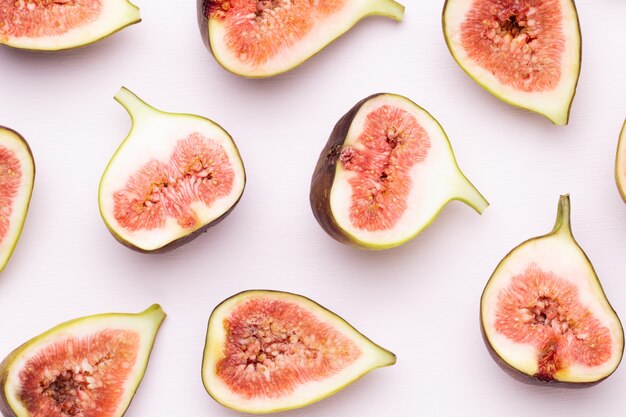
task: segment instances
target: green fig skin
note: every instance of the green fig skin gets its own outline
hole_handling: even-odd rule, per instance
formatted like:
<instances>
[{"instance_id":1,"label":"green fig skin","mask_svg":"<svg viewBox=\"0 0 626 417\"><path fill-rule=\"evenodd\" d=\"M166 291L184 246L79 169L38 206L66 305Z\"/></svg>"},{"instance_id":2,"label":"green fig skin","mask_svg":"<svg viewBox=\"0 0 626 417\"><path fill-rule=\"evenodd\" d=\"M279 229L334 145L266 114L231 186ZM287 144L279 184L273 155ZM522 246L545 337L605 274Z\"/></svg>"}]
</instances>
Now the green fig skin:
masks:
<instances>
[{"instance_id":1,"label":"green fig skin","mask_svg":"<svg viewBox=\"0 0 626 417\"><path fill-rule=\"evenodd\" d=\"M446 34L446 27L447 25L445 13L450 0L445 0L442 12L441 19L445 42L449 51L457 65L475 82L482 88L500 100L512 106L522 110L541 115L547 119L555 126L564 126L568 125L575 96L579 85L583 54L582 49L583 40L580 28L580 20L576 5L575 0L571 0L576 16L576 23L578 30L579 46L577 50L579 58L578 63L578 75L572 90L567 109L564 116L560 118L556 118L537 110L531 109L508 99L498 92L488 88L482 80L470 73L462 62L453 51L450 40Z\"/></svg>"},{"instance_id":2,"label":"green fig skin","mask_svg":"<svg viewBox=\"0 0 626 417\"><path fill-rule=\"evenodd\" d=\"M160 305L154 304L142 313L133 314L119 313L111 313L94 315L67 321L56 326L40 335L35 337L24 343L10 353L0 364L0 413L5 417L18 417L10 407L7 400L5 391L8 375L15 358L29 345L40 338L56 331L61 330L65 327L86 319L99 318L105 318L108 316L121 316L125 315L132 316L136 316L153 312L158 312L160 316L158 320L158 324L155 330L155 336L150 347L150 352L147 357L144 367L139 379L139 385L146 371L147 367L158 332L166 316ZM135 390L130 398L129 405L136 394ZM119 416L121 417L125 414L126 410Z\"/></svg>"},{"instance_id":3,"label":"green fig skin","mask_svg":"<svg viewBox=\"0 0 626 417\"><path fill-rule=\"evenodd\" d=\"M618 190L623 201L626 203L626 184L622 184L622 176L619 171L624 169L623 163L626 161L626 155L622 155L626 147L626 120L624 120L624 123L618 139L618 145L616 154L615 169L614 175Z\"/></svg>"},{"instance_id":4,"label":"green fig skin","mask_svg":"<svg viewBox=\"0 0 626 417\"><path fill-rule=\"evenodd\" d=\"M571 382L555 380L544 380L520 371L512 366L499 356L489 340L486 334L484 321L479 306L479 318L481 335L487 349L491 357L503 371L516 380L523 383L536 386L547 386L572 389L576 389L587 388L598 384L608 378L617 370L619 366L614 369L611 373L598 380L590 382ZM554 235L563 229L571 238L575 244L579 246L572 233L570 218L570 199L569 194L560 196L557 219L555 225L552 231L546 235L535 237L527 240L518 245L507 254L498 265L494 271L494 274L513 252L519 248L535 241L541 239ZM481 296L480 305L482 305L485 293L491 282L491 277ZM591 264L589 258L584 253L587 263ZM603 295L610 307L610 304L603 290ZM624 354L624 347L622 347L621 356Z\"/></svg>"},{"instance_id":5,"label":"green fig skin","mask_svg":"<svg viewBox=\"0 0 626 417\"><path fill-rule=\"evenodd\" d=\"M129 27L142 22L142 17L138 17L123 25L117 27L106 34L94 39L91 39L82 43L69 46L64 46L52 48L31 48L19 47L0 42L1 45L12 49L45 54L69 51L76 49L81 49L92 45L110 37ZM139 7L130 1L127 1L128 5L139 12Z\"/></svg>"},{"instance_id":6,"label":"green fig skin","mask_svg":"<svg viewBox=\"0 0 626 417\"><path fill-rule=\"evenodd\" d=\"M376 369L395 365L397 361L397 356L393 353L374 342L337 314L313 300L305 296L299 294L274 290L258 289L242 291L220 302L213 310L209 318L203 356L201 373L204 387L210 397L223 406L240 412L254 414L267 414L281 412L303 408L332 396L360 379L370 372ZM211 340L216 336L211 331L211 326L215 321L214 317L218 315L221 307L234 300L246 298L251 295L266 296L271 298L273 295L282 296L280 295L290 296L295 298L294 302L299 303L298 299L311 304L316 309L322 312L332 315L335 322L347 326L348 329L358 335L369 344L376 347L387 360L361 374L357 375L351 380L344 385L326 393L307 402L294 407L280 407L269 410L265 410L261 411L248 408L237 408L226 403L210 389L210 385L205 377L208 360L210 355L208 347L211 345Z\"/></svg>"},{"instance_id":7,"label":"green fig skin","mask_svg":"<svg viewBox=\"0 0 626 417\"><path fill-rule=\"evenodd\" d=\"M5 130L11 133L12 133L21 140L21 141L25 146L29 153L32 159L34 160L31 147L24 137L18 132L8 127L1 125L0 126L0 130ZM35 172L35 166L33 169L34 169Z\"/></svg>"},{"instance_id":8,"label":"green fig skin","mask_svg":"<svg viewBox=\"0 0 626 417\"><path fill-rule=\"evenodd\" d=\"M277 72L269 74L244 74L230 68L227 68L220 58L215 52L211 44L209 33L209 28L208 3L212 0L197 0L197 19L201 36L204 44L208 51L215 57L218 64L226 70L238 76L252 79L273 77L290 71L298 67L314 57L339 38L346 34L346 32L338 33L334 38L324 45L314 53L306 58L302 61L296 63L291 68L282 69ZM371 12L363 16L352 24L351 28L361 20L369 16L381 16L390 18L396 21L402 21L405 8L394 0L389 0L389 3L394 5L394 9L398 9L394 13L386 12Z\"/></svg>"},{"instance_id":9,"label":"green fig skin","mask_svg":"<svg viewBox=\"0 0 626 417\"><path fill-rule=\"evenodd\" d=\"M33 183L29 193L28 200L26 204L25 212L23 216L22 224L20 226L20 230L13 244L13 249L12 247L11 252L4 263L0 265L0 272L3 271L10 260L13 252L17 246L24 226L25 221L27 217L33 192L36 175L36 166L33 154L30 145L22 135L16 131L10 128L0 125L0 131L4 130L12 134L19 139L26 149L29 155L32 162L32 169Z\"/></svg>"}]
</instances>

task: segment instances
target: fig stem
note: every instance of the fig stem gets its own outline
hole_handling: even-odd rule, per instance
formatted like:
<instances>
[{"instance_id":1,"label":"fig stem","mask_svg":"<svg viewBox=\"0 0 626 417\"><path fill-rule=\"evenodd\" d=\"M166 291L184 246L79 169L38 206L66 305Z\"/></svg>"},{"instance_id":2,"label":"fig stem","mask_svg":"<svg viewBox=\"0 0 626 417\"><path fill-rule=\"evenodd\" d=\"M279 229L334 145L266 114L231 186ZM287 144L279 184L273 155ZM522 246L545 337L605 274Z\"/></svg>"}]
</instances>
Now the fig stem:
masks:
<instances>
[{"instance_id":1,"label":"fig stem","mask_svg":"<svg viewBox=\"0 0 626 417\"><path fill-rule=\"evenodd\" d=\"M148 308L141 313L139 314L147 316L151 316L158 320L158 321L162 321L165 319L166 315L162 308L159 304L153 304Z\"/></svg>"},{"instance_id":2,"label":"fig stem","mask_svg":"<svg viewBox=\"0 0 626 417\"><path fill-rule=\"evenodd\" d=\"M482 214L485 210L490 204L486 199L470 181L461 173L463 184L463 191L458 195L460 195L457 199L467 204L475 210L478 214Z\"/></svg>"},{"instance_id":3,"label":"fig stem","mask_svg":"<svg viewBox=\"0 0 626 417\"><path fill-rule=\"evenodd\" d=\"M124 107L127 111L131 117L133 121L137 120L137 116L141 115L144 116L154 113L155 109L142 100L135 94L125 87L121 87L121 88L118 92L113 98Z\"/></svg>"},{"instance_id":4,"label":"fig stem","mask_svg":"<svg viewBox=\"0 0 626 417\"><path fill-rule=\"evenodd\" d=\"M559 200L558 207L557 216L556 221L552 233L560 233L565 232L570 235L572 234L570 216L571 209L570 204L570 198L569 193L565 195L561 195Z\"/></svg>"},{"instance_id":5,"label":"fig stem","mask_svg":"<svg viewBox=\"0 0 626 417\"><path fill-rule=\"evenodd\" d=\"M376 8L367 15L372 15L388 17L397 21L402 21L404 17L405 7L401 4L393 0L378 0L378 4Z\"/></svg>"}]
</instances>

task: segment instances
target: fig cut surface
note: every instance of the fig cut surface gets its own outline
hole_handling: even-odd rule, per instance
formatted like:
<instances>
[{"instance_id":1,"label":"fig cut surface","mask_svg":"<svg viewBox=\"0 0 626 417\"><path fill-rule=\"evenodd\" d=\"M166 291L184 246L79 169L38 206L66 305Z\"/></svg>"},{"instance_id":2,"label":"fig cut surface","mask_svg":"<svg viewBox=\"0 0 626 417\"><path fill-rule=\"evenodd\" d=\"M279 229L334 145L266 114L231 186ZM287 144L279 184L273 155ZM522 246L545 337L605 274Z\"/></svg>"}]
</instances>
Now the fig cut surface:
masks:
<instances>
[{"instance_id":1,"label":"fig cut surface","mask_svg":"<svg viewBox=\"0 0 626 417\"><path fill-rule=\"evenodd\" d=\"M4 269L14 250L21 234L28 210L34 184L35 172L35 166L32 154L29 146L25 139L18 133L8 128L0 126L0 265L0 272Z\"/></svg>"},{"instance_id":2,"label":"fig cut surface","mask_svg":"<svg viewBox=\"0 0 626 417\"><path fill-rule=\"evenodd\" d=\"M581 67L581 39L577 11L573 0L446 0L443 15L443 28L446 41L451 54L463 70L480 85L497 97L508 103L543 115L557 125L567 125L571 105L575 94Z\"/></svg>"},{"instance_id":3,"label":"fig cut surface","mask_svg":"<svg viewBox=\"0 0 626 417\"><path fill-rule=\"evenodd\" d=\"M622 128L618 142L618 146L616 160L615 172L615 176L619 192L625 203L626 201L626 120L625 120Z\"/></svg>"},{"instance_id":4,"label":"fig cut surface","mask_svg":"<svg viewBox=\"0 0 626 417\"><path fill-rule=\"evenodd\" d=\"M396 356L372 342L338 316L307 298L289 293L260 290L253 290L240 293L222 302L212 313L209 321L202 370L203 383L208 393L217 401L226 407L244 412L258 414L288 410L302 407L330 396L374 369L395 364Z\"/></svg>"},{"instance_id":5,"label":"fig cut surface","mask_svg":"<svg viewBox=\"0 0 626 417\"><path fill-rule=\"evenodd\" d=\"M319 159L312 178L310 201L313 213L318 222L329 235L338 241L369 249L386 249L398 246L410 240L431 223L446 204L452 200L462 200L481 214L489 204L459 169L452 148L442 127L429 113L405 97L392 94L377 94L364 99L351 109L336 125Z\"/></svg>"},{"instance_id":6,"label":"fig cut surface","mask_svg":"<svg viewBox=\"0 0 626 417\"><path fill-rule=\"evenodd\" d=\"M128 26L141 21L139 9L127 0L0 0L0 43L15 48L32 50L53 51L70 49L90 44L108 36Z\"/></svg>"},{"instance_id":7,"label":"fig cut surface","mask_svg":"<svg viewBox=\"0 0 626 417\"><path fill-rule=\"evenodd\" d=\"M112 313L85 317L66 322L30 340L12 352L0 365L0 410L5 417L121 417L128 407L144 375L156 335L166 315L159 305L154 305L139 314Z\"/></svg>"},{"instance_id":8,"label":"fig cut surface","mask_svg":"<svg viewBox=\"0 0 626 417\"><path fill-rule=\"evenodd\" d=\"M365 17L375 15L388 17L398 21L402 20L405 7L393 0L319 0L311 1L289 0L198 0L198 18L201 34L206 45L221 65L230 72L250 78L270 77L287 71L303 63L346 32L359 21Z\"/></svg>"},{"instance_id":9,"label":"fig cut surface","mask_svg":"<svg viewBox=\"0 0 626 417\"><path fill-rule=\"evenodd\" d=\"M487 348L498 364L513 376L526 382L547 383L560 383L565 386L582 387L598 383L612 374L621 362L624 346L624 337L621 322L608 301L592 265L586 255L574 239L571 228L569 196L561 196L555 226L549 234L528 240L511 251L499 264L484 290L481 301L481 327Z\"/></svg>"},{"instance_id":10,"label":"fig cut surface","mask_svg":"<svg viewBox=\"0 0 626 417\"><path fill-rule=\"evenodd\" d=\"M122 243L138 251L151 252L172 249L196 237L225 218L237 204L244 190L246 177L244 167L236 145L230 135L214 121L195 115L160 112L147 104L123 87L114 98L128 110L133 122L131 132L117 150L103 174L99 191L99 205L101 214L110 232Z\"/></svg>"}]
</instances>

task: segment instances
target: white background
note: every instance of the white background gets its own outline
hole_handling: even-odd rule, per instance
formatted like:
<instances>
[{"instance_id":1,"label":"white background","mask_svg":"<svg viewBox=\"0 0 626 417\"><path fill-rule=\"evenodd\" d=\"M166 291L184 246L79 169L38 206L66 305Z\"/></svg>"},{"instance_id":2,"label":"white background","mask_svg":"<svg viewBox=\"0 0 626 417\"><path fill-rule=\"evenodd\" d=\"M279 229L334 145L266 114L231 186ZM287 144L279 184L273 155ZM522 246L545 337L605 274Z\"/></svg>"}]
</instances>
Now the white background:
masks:
<instances>
[{"instance_id":1,"label":"white background","mask_svg":"<svg viewBox=\"0 0 626 417\"><path fill-rule=\"evenodd\" d=\"M440 21L443 0L406 0L406 20L400 24L380 18L367 19L301 68L269 80L245 80L222 70L203 46L196 23L196 7L193 1L138 0L144 21L94 45L66 53L46 54L0 49L0 123L20 131L31 144L37 165L35 189L21 241L0 280L0 358L28 339L66 319L108 311L139 311L158 301L169 314L156 343L148 372L126 416L238 416L213 401L201 387L200 368L207 319L213 307L229 295L250 288L280 289L305 294L343 316L372 339L398 354L398 365L376 371L328 400L286 415L302 417L357 416L590 416L623 416L626 405L626 364L601 385L583 390L528 386L511 379L492 362L481 340L478 318L480 292L499 260L517 243L552 229L559 193L572 194L574 234L593 262L614 309L626 320L626 210L612 178L618 134L626 114L626 2L619 0L578 1L583 34L583 69L569 127L554 127L543 117L508 106L481 89L456 66L444 43ZM318 156L336 121L359 99L381 90L406 95L427 109L442 123L454 146L460 166L492 204L482 217L457 201L446 208L433 225L412 242L388 252L364 252L334 242L316 224L308 204L309 181ZM120 245L108 234L97 209L97 184L105 166L131 125L125 111L111 98L123 84L159 109L204 115L222 124L236 139L250 178L241 203L226 221L181 249L162 255L138 254Z\"/></svg>"}]
</instances>

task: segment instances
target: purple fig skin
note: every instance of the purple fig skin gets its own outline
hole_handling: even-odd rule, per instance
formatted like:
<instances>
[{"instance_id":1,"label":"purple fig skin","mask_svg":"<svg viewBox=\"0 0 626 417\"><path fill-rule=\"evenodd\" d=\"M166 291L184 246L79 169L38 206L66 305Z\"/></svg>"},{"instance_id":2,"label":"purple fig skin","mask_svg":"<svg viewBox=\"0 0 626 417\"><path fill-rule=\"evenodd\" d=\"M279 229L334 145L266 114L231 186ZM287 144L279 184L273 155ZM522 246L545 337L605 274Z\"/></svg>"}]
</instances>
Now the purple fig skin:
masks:
<instances>
[{"instance_id":1,"label":"purple fig skin","mask_svg":"<svg viewBox=\"0 0 626 417\"><path fill-rule=\"evenodd\" d=\"M222 222L234 209L240 201L242 196L239 197L239 198L229 210L213 221L192 233L188 235L173 241L162 247L154 250L145 250L133 245L118 235L115 231L108 227L108 229L112 236L120 243L128 248L140 253L153 254L167 253L176 249L194 240L202 234L207 232L211 228Z\"/></svg>"},{"instance_id":2,"label":"purple fig skin","mask_svg":"<svg viewBox=\"0 0 626 417\"><path fill-rule=\"evenodd\" d=\"M244 165L242 161L243 179L243 188L237 200L227 211L213 221L188 235L175 240L167 244L160 248L153 250L147 250L140 248L125 240L106 222L105 223L110 234L120 243L128 248L140 253L151 254L157 254L170 252L190 242L220 223L231 214L240 201L245 191L247 180L247 174ZM242 162L241 154L237 146L232 137L222 126L212 121L210 121L224 131L230 139L232 143L238 160Z\"/></svg>"},{"instance_id":3,"label":"purple fig skin","mask_svg":"<svg viewBox=\"0 0 626 417\"><path fill-rule=\"evenodd\" d=\"M26 342L11 352L0 364L0 414L5 417L17 417L13 410L10 407L7 400L5 392L5 388L9 372L9 366L14 360L16 352L23 346L29 342Z\"/></svg>"},{"instance_id":4,"label":"purple fig skin","mask_svg":"<svg viewBox=\"0 0 626 417\"><path fill-rule=\"evenodd\" d=\"M596 385L603 381L612 375L615 371L596 381L590 382L567 382L563 381L542 379L533 375L529 375L520 371L513 367L501 358L490 343L486 335L483 321L481 316L480 321L480 325L482 338L489 353L492 358L503 371L516 380L526 384L537 386L546 386L573 389L578 389L591 387Z\"/></svg>"},{"instance_id":5,"label":"purple fig skin","mask_svg":"<svg viewBox=\"0 0 626 417\"><path fill-rule=\"evenodd\" d=\"M590 382L567 382L555 380L549 380L541 379L533 375L529 375L520 371L509 364L500 357L491 344L485 332L485 324L482 317L482 313L479 308L479 319L482 338L487 349L490 355L493 359L503 371L518 381L528 384L538 386L549 386L562 388L577 389L590 387L598 384L612 375L619 366L611 373L596 381ZM531 238L516 247L507 254L501 263L514 251L519 247L538 238ZM491 280L490 280L484 290L479 304L482 305L483 298L486 290ZM624 347L620 355L621 358L624 353ZM587 257L587 262L591 262ZM610 303L607 298L607 303Z\"/></svg>"},{"instance_id":6,"label":"purple fig skin","mask_svg":"<svg viewBox=\"0 0 626 417\"><path fill-rule=\"evenodd\" d=\"M504 371L515 379L522 382L533 385L552 386L566 388L584 388L596 385L610 376L619 368L619 364L612 372L595 381L587 382L573 382L542 378L535 375L530 375L520 371L509 364L495 351L486 334L485 327L485 322L482 316L482 308L479 308L479 318L481 333L484 342L490 355L494 360ZM569 214L570 208L570 199L569 194L560 196L557 218L554 228L549 234L531 238L523 242L511 250L500 262L496 268L496 272L513 252L526 245L550 235L558 232L563 226L563 213L565 212L566 224L572 239L576 245L578 245L571 231L571 226ZM485 295L493 279L493 274L485 286L481 297L479 305L483 306ZM615 312L605 294L601 284L598 279L598 284L602 295L613 312ZM592 265L591 261L583 251L582 253L588 265ZM620 353L620 362L623 356L624 347ZM618 317L619 326L622 326L621 322Z\"/></svg>"},{"instance_id":7,"label":"purple fig skin","mask_svg":"<svg viewBox=\"0 0 626 417\"><path fill-rule=\"evenodd\" d=\"M212 49L209 41L208 30L208 15L207 11L208 7L208 0L197 0L197 18L199 27L203 42L208 50L212 52Z\"/></svg>"},{"instance_id":8,"label":"purple fig skin","mask_svg":"<svg viewBox=\"0 0 626 417\"><path fill-rule=\"evenodd\" d=\"M231 208L215 220L192 233L171 242L160 248L153 250L146 250L138 247L125 240L120 236L107 224L107 228L112 236L120 243L128 248L140 253L153 254L166 253L174 250L190 242L220 223L233 211L240 201L244 193L247 180L247 175L243 167L243 179L244 187L237 201L233 204ZM234 145L237 152L237 157L241 160L238 148Z\"/></svg>"},{"instance_id":9,"label":"purple fig skin","mask_svg":"<svg viewBox=\"0 0 626 417\"><path fill-rule=\"evenodd\" d=\"M514 379L525 384L537 386L544 386L573 389L580 389L595 386L610 376L610 374L597 381L581 383L571 382L566 382L555 380L547 380L523 373L510 365L500 357L490 343L485 333L484 326L481 319L481 335L489 353L492 358L502 370Z\"/></svg>"},{"instance_id":10,"label":"purple fig skin","mask_svg":"<svg viewBox=\"0 0 626 417\"><path fill-rule=\"evenodd\" d=\"M8 375L8 371L7 366L8 362L11 357L11 354L0 364L0 414L5 417L17 417L14 413L12 409L8 405L8 403L4 389Z\"/></svg>"},{"instance_id":11,"label":"purple fig skin","mask_svg":"<svg viewBox=\"0 0 626 417\"><path fill-rule=\"evenodd\" d=\"M343 116L336 124L324 148L321 153L311 180L310 204L315 218L320 225L331 237L340 242L348 244L360 248L364 248L343 232L334 219L330 205L330 193L336 174L336 165L340 157L341 150L353 121L358 112L364 104L374 98L387 93L379 93L370 96L360 101Z\"/></svg>"}]
</instances>

